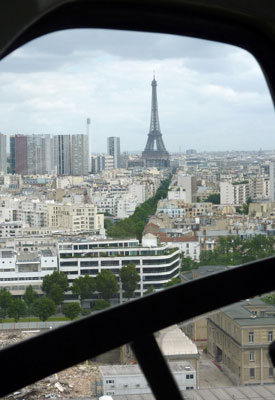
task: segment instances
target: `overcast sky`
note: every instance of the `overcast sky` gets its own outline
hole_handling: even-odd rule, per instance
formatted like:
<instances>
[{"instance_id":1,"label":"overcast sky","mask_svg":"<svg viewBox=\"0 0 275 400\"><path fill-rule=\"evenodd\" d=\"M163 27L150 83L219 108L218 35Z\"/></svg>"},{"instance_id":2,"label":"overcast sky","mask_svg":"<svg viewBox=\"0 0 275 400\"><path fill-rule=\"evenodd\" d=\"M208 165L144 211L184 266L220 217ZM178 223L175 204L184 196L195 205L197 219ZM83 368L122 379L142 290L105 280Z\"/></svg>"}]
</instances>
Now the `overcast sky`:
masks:
<instances>
[{"instance_id":1,"label":"overcast sky","mask_svg":"<svg viewBox=\"0 0 275 400\"><path fill-rule=\"evenodd\" d=\"M154 69L157 82L160 125L167 151L174 152L194 148L199 151L226 150L254 150L275 148L275 117L272 103L263 74L253 57L243 50L231 46L200 40L167 35L99 30L72 30L51 34L36 40L16 51L0 62L0 132L7 134L44 134L63 134L86 133L86 118L91 117L93 152L106 152L107 136L120 136L122 151L142 151L145 146L149 129L151 100L151 82Z\"/></svg>"}]
</instances>

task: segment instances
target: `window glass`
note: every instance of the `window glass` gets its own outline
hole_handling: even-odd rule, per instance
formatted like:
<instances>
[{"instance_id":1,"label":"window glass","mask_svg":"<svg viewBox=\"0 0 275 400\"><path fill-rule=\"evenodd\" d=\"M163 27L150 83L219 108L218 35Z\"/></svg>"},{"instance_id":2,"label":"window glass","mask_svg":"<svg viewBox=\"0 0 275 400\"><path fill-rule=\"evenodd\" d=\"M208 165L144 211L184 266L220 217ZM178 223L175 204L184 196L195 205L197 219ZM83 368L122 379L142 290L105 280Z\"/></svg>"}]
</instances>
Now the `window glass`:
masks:
<instances>
[{"instance_id":1,"label":"window glass","mask_svg":"<svg viewBox=\"0 0 275 400\"><path fill-rule=\"evenodd\" d=\"M75 30L51 34L34 41L16 51L0 63L1 102L0 167L0 202L1 260L0 289L25 302L24 311L17 322L14 310L3 307L0 290L1 331L5 344L10 344L9 329L16 329L17 341L71 321L170 287L234 268L242 264L274 255L275 177L275 126L273 107L262 72L252 56L240 49L222 44L168 35L96 30ZM225 388L229 391L250 384L273 384L273 371L267 353L267 345L272 342L275 323L275 294L271 293L252 299L248 299L157 333L156 339L175 376L181 390L209 390L205 397L213 398L212 388ZM150 393L150 387L140 371L130 345L125 345L109 354L83 364L52 378L57 395L62 395L57 381L70 397L137 395ZM45 319L41 312L44 298L52 300L51 314ZM67 289L60 292L57 281L44 277L60 273ZM41 387L41 396L52 396L46 381ZM21 263L29 255L39 261ZM202 292L197 294L199 302L207 301ZM190 302L181 307L193 307Z\"/></svg>"}]
</instances>

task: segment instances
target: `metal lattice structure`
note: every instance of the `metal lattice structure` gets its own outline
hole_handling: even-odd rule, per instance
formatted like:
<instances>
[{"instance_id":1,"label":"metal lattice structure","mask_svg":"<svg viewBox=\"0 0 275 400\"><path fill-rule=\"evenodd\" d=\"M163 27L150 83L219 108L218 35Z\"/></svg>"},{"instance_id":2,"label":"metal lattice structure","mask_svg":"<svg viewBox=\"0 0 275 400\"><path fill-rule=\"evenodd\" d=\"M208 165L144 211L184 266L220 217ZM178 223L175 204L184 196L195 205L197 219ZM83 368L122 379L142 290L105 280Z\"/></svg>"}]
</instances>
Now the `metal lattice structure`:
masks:
<instances>
[{"instance_id":1,"label":"metal lattice structure","mask_svg":"<svg viewBox=\"0 0 275 400\"><path fill-rule=\"evenodd\" d=\"M157 82L154 75L151 85L152 89L151 115L150 129L145 149L142 154L142 158L146 160L146 166L151 167L157 167L162 168L169 167L169 154L166 149L162 138L162 134L160 128L159 117L158 113L157 90Z\"/></svg>"}]
</instances>

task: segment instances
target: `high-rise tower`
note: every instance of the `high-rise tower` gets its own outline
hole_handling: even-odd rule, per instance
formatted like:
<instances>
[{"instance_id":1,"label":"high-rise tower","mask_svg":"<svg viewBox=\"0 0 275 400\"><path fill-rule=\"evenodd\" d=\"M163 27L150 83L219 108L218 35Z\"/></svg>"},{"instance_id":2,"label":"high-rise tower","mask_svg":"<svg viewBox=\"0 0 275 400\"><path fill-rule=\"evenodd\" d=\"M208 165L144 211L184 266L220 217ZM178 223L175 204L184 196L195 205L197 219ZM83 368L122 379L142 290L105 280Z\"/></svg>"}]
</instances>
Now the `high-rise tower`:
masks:
<instances>
[{"instance_id":1,"label":"high-rise tower","mask_svg":"<svg viewBox=\"0 0 275 400\"><path fill-rule=\"evenodd\" d=\"M108 137L107 140L107 154L113 156L114 160L114 168L120 168L120 138L118 137Z\"/></svg>"},{"instance_id":2,"label":"high-rise tower","mask_svg":"<svg viewBox=\"0 0 275 400\"><path fill-rule=\"evenodd\" d=\"M160 129L159 118L158 114L157 91L157 82L154 75L151 85L152 89L151 115L150 129L145 149L142 154L142 158L146 160L146 166L149 167L166 168L170 166L169 158L169 154L166 149L163 141L162 136Z\"/></svg>"}]
</instances>

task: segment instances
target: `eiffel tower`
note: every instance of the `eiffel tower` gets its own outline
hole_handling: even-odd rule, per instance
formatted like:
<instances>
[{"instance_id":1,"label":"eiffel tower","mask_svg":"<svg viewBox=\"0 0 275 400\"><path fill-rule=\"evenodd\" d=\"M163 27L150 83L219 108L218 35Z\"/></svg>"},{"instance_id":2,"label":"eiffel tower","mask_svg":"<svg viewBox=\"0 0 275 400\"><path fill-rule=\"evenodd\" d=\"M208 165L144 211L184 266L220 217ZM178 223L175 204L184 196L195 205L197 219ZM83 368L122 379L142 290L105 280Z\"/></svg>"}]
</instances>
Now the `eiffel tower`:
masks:
<instances>
[{"instance_id":1,"label":"eiffel tower","mask_svg":"<svg viewBox=\"0 0 275 400\"><path fill-rule=\"evenodd\" d=\"M157 91L157 82L154 75L151 85L152 89L151 115L150 129L145 149L142 153L142 159L145 159L146 167L166 168L170 166L169 155L165 147L160 129L159 118L158 114Z\"/></svg>"}]
</instances>

